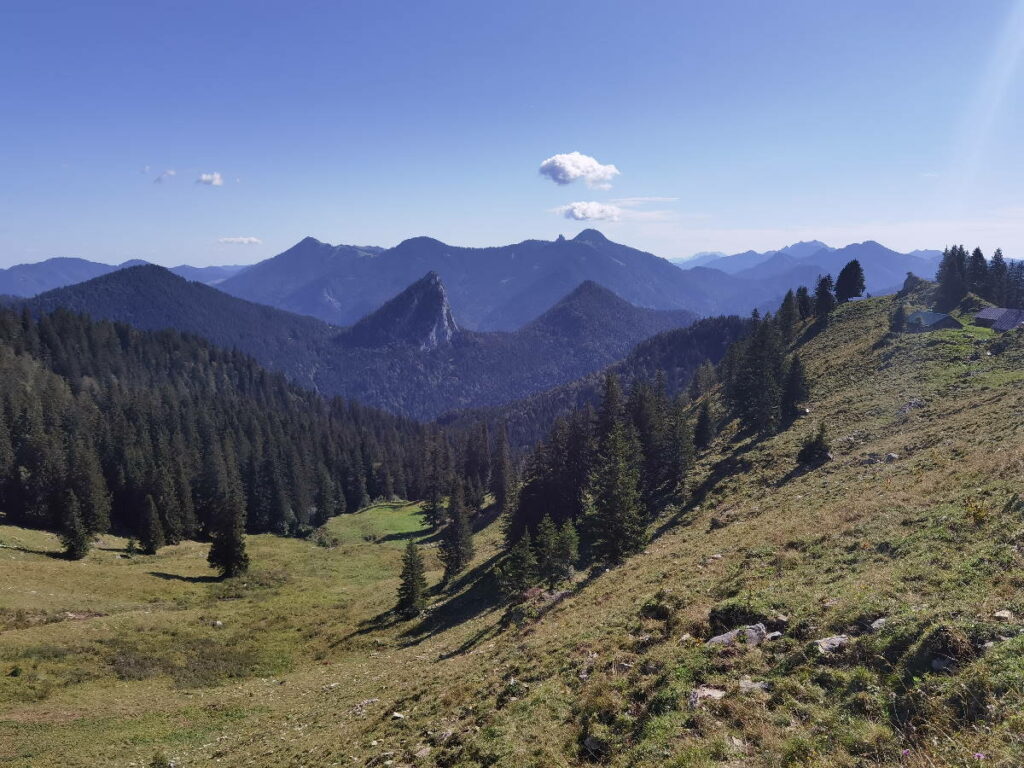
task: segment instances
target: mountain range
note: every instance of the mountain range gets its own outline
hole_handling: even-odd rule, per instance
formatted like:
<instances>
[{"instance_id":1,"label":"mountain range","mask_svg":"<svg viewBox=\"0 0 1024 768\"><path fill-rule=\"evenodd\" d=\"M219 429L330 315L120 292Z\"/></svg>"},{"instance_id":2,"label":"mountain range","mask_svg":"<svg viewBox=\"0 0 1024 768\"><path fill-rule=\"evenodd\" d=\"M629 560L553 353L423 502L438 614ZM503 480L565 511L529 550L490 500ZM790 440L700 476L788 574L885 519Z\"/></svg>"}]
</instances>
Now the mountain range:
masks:
<instances>
[{"instance_id":1,"label":"mountain range","mask_svg":"<svg viewBox=\"0 0 1024 768\"><path fill-rule=\"evenodd\" d=\"M900 253L873 241L851 244L841 248L835 248L817 240L799 242L777 250L758 252L751 250L730 255L716 252L698 254L690 259L673 261L686 272L701 267L713 269L745 280L772 280L787 279L794 285L811 283L818 275L829 274L835 277L846 263L854 259L859 260L865 271L867 292L876 294L890 292L899 287L908 271L923 277L932 277L942 253L936 250L916 250L909 253Z\"/></svg>"},{"instance_id":2,"label":"mountain range","mask_svg":"<svg viewBox=\"0 0 1024 768\"><path fill-rule=\"evenodd\" d=\"M147 264L141 260L131 260L115 265L96 262L78 258L57 257L38 262L16 265L6 269L0 269L0 295L29 297L64 286L78 283L122 269ZM245 265L234 265L203 267L180 265L169 270L183 277L210 285L214 285L245 269Z\"/></svg>"},{"instance_id":3,"label":"mountain range","mask_svg":"<svg viewBox=\"0 0 1024 768\"><path fill-rule=\"evenodd\" d=\"M239 349L271 368L282 371L294 381L326 394L342 396L419 418L430 418L451 409L499 404L550 388L600 369L623 357L637 342L665 330L690 325L697 317L686 310L658 310L636 307L593 281L584 281L539 316L514 332L482 332L463 329L456 323L444 283L432 271L348 328L230 296L212 287L185 280L158 266L145 265L123 269L20 302L36 313L49 313L59 308L126 323L147 330L170 328L199 335L221 346Z\"/></svg>"}]
</instances>

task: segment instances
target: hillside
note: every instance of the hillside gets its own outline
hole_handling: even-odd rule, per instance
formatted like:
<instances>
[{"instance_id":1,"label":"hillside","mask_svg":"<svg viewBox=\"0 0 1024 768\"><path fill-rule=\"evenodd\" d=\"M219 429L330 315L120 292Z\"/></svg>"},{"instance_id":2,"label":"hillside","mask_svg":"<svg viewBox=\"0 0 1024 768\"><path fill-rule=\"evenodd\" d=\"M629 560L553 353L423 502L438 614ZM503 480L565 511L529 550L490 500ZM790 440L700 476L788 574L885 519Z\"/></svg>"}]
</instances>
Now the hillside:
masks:
<instances>
[{"instance_id":1,"label":"hillside","mask_svg":"<svg viewBox=\"0 0 1024 768\"><path fill-rule=\"evenodd\" d=\"M119 265L112 265L75 258L52 258L38 262L18 265L0 270L0 295L29 297L58 288L78 283L125 268L142 265L146 262L135 260L125 262ZM245 266L228 266L196 267L181 265L170 270L187 279L214 285L243 270Z\"/></svg>"},{"instance_id":2,"label":"hillside","mask_svg":"<svg viewBox=\"0 0 1024 768\"><path fill-rule=\"evenodd\" d=\"M571 239L561 237L554 241L530 240L507 246L483 248L455 247L427 237L411 238L390 249L330 245L309 237L279 255L253 266L217 286L232 295L342 325L352 324L429 271L437 273L448 289L455 320L463 328L480 331L517 329L531 321L583 282L594 281L636 306L657 309L683 309L699 314L746 312L764 301L776 301L792 286L787 278L765 281L737 279L713 269L680 270L671 263L652 254L612 242L596 230L586 229Z\"/></svg>"},{"instance_id":3,"label":"hillside","mask_svg":"<svg viewBox=\"0 0 1024 768\"><path fill-rule=\"evenodd\" d=\"M420 525L407 508L377 509L331 521L335 549L295 540L253 538L259 572L245 585L202 583L202 544L171 547L151 562L117 557L118 539L75 566L46 555L55 545L42 534L3 527L1 558L16 564L1 643L0 755L12 766L144 764L157 752L186 766L224 765L619 766L925 766L1019 765L1024 758L1018 719L1024 699L1020 536L1024 515L1019 499L1024 443L1019 413L1024 403L1024 340L977 329L906 335L882 344L893 302L881 297L841 307L825 331L805 336L800 349L811 381L810 417L764 441L736 434L731 424L699 459L688 506L668 509L651 525L652 543L623 566L582 575L555 600L541 595L509 617L492 605L486 578L498 536L492 525L481 530L474 568L419 621L394 623L385 613L395 586L400 546ZM820 418L827 422L835 459L814 471L798 471L793 455ZM782 635L759 645L717 648L703 643L714 634L761 619ZM430 583L440 577L433 549L426 540ZM814 641L832 637L834 650L821 651Z\"/></svg>"},{"instance_id":4,"label":"hillside","mask_svg":"<svg viewBox=\"0 0 1024 768\"><path fill-rule=\"evenodd\" d=\"M59 307L148 329L171 328L203 336L219 346L240 349L270 368L284 373L294 382L328 395L340 395L407 415L428 419L448 410L491 405L513 400L550 388L598 370L627 354L636 343L658 332L688 324L696 318L685 310L652 310L635 307L604 288L588 283L578 286L534 322L513 333L464 331L454 322L446 288L435 274L422 277L399 295L346 330L309 317L242 300L215 289L181 279L160 267L148 265L121 270L80 284L52 291L23 302L36 313L48 313Z\"/></svg>"}]
</instances>

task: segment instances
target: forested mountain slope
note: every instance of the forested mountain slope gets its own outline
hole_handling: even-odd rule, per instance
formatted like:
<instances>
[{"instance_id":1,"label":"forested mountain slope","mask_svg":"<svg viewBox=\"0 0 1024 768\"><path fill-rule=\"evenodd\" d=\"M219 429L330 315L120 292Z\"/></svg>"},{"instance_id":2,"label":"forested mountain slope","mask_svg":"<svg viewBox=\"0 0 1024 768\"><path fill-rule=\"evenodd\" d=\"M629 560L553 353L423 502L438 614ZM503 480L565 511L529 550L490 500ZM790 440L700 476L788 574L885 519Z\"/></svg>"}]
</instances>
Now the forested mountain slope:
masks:
<instances>
[{"instance_id":1,"label":"forested mountain slope","mask_svg":"<svg viewBox=\"0 0 1024 768\"><path fill-rule=\"evenodd\" d=\"M239 349L297 383L328 395L340 395L409 416L430 418L449 410L501 403L555 386L601 368L624 356L637 342L663 330L688 325L696 317L684 310L653 310L636 307L594 283L583 283L526 327L511 333L466 331L455 324L445 285L432 272L347 330L318 320L235 298L208 286L188 282L159 267L150 265L126 269L74 286L49 292L24 302L36 313L47 313L59 307L148 329L172 328L200 335L220 346Z\"/></svg>"},{"instance_id":2,"label":"forested mountain slope","mask_svg":"<svg viewBox=\"0 0 1024 768\"><path fill-rule=\"evenodd\" d=\"M441 574L430 535L406 509L381 509L332 521L337 550L286 539L253 540L269 571L228 596L219 585L145 579L122 599L128 607L150 598L153 616L104 603L96 611L111 613L77 623L67 619L10 630L0 638L3 663L31 670L3 678L2 753L16 767L173 759L185 765L243 764L483 766L829 766L1013 766L1024 761L1018 723L1024 688L1021 624L1024 437L1024 338L972 328L890 336L894 297L842 305L822 329L802 322L792 345L807 369L809 415L765 435L739 430L716 386L688 408L692 417L709 401L718 427L709 448L698 451L680 503L663 508L648 524L649 543L620 566L580 573L556 592L536 588L518 605L506 610L489 579L501 537L485 515L478 520L477 554L466 574L432 593L427 614L405 622L386 612L399 570L400 541L417 540L426 555L428 580L435 585ZM1 529L5 541L25 540L24 550L1 550L43 584L68 564L26 551L51 546L15 529ZM823 421L833 457L822 465L800 465L795 454ZM159 569L189 578L200 555L186 546L163 554ZM91 584L111 573L144 573L101 552L85 562ZM201 675L172 655L175 644L219 662ZM758 628L739 641L708 639L759 622L779 634L763 639ZM40 598L53 611L72 610L73 595ZM906 297L908 309L932 305L927 291ZM266 639L262 649L246 643L247 631L258 626ZM224 617L224 629L210 628L211 617ZM134 717L123 720L126 696Z\"/></svg>"}]
</instances>

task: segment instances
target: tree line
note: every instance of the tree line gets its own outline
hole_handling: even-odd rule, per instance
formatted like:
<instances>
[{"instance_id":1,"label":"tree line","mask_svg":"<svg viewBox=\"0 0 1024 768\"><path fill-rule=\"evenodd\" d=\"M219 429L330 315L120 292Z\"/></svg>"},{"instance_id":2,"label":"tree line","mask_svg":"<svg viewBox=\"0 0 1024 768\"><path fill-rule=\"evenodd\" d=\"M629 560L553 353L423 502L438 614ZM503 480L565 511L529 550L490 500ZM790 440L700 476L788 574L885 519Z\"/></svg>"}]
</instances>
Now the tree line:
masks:
<instances>
[{"instance_id":1,"label":"tree line","mask_svg":"<svg viewBox=\"0 0 1024 768\"><path fill-rule=\"evenodd\" d=\"M83 557L94 537L109 531L128 536L144 554L186 539L211 540L213 565L229 576L245 568L244 533L303 536L335 515L361 508L377 498L424 498L428 490L428 446L448 439L427 426L337 398L329 400L295 386L236 351L220 349L199 338L174 331L140 331L123 324L99 322L62 310L38 317L5 309L0 310L0 503L10 523L59 531L71 558ZM473 494L481 481L476 473L469 480Z\"/></svg>"},{"instance_id":2,"label":"tree line","mask_svg":"<svg viewBox=\"0 0 1024 768\"><path fill-rule=\"evenodd\" d=\"M812 292L806 285L787 293L775 315L754 312L742 335L731 343L717 365L708 360L693 370L688 385L673 394L662 371L634 379L627 393L614 371L606 375L599 405L587 404L558 418L545 439L529 454L514 500L508 501L505 519L505 555L495 570L501 590L513 600L535 585L555 589L578 564L614 565L645 548L649 523L667 504L685 502L692 490L694 461L699 453L709 448L725 418L738 420L740 427L760 437L788 427L810 395L804 367L797 351L802 333L825 325L836 306L864 294L864 272L856 259L845 266L835 281L828 274L819 278ZM818 462L828 449L823 426L801 451L801 461Z\"/></svg>"},{"instance_id":3,"label":"tree line","mask_svg":"<svg viewBox=\"0 0 1024 768\"><path fill-rule=\"evenodd\" d=\"M969 292L974 294L997 306L1024 309L1024 261L1006 261L1001 250L997 248L990 260L986 259L981 249L976 247L970 254L962 244L945 249L936 274L938 285L938 302L941 307L952 308Z\"/></svg>"}]
</instances>

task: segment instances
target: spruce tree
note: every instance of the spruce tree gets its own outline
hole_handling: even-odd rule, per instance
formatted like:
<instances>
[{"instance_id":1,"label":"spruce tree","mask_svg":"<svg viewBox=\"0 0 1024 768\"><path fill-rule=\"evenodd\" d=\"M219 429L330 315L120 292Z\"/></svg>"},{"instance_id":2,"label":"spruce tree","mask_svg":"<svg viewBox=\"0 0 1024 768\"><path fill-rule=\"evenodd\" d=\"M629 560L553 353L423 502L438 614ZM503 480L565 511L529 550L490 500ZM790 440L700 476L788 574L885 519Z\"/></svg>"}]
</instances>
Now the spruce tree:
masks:
<instances>
[{"instance_id":1,"label":"spruce tree","mask_svg":"<svg viewBox=\"0 0 1024 768\"><path fill-rule=\"evenodd\" d=\"M474 550L471 530L465 504L461 480L457 478L450 494L448 509L448 522L442 533L440 548L440 557L445 569L444 580L448 582L468 565L473 556Z\"/></svg>"},{"instance_id":2,"label":"spruce tree","mask_svg":"<svg viewBox=\"0 0 1024 768\"><path fill-rule=\"evenodd\" d=\"M614 374L607 374L605 378L604 391L598 417L598 440L604 440L610 433L614 425L622 420L624 413L624 405L621 387L618 376Z\"/></svg>"},{"instance_id":3,"label":"spruce tree","mask_svg":"<svg viewBox=\"0 0 1024 768\"><path fill-rule=\"evenodd\" d=\"M246 516L244 506L237 491L231 490L217 501L215 506L211 545L208 554L208 562L224 578L233 578L246 572L250 564L246 549L244 524Z\"/></svg>"},{"instance_id":4,"label":"spruce tree","mask_svg":"<svg viewBox=\"0 0 1024 768\"><path fill-rule=\"evenodd\" d=\"M514 494L514 478L510 448L508 438L507 427L503 421L500 427L496 442L495 455L492 462L491 485L491 491L494 496L499 515L509 515L512 509Z\"/></svg>"},{"instance_id":5,"label":"spruce tree","mask_svg":"<svg viewBox=\"0 0 1024 768\"><path fill-rule=\"evenodd\" d=\"M695 401L711 390L715 383L716 379L716 373L713 365L709 360L705 359L697 369L692 378L689 389L689 395L690 399Z\"/></svg>"},{"instance_id":6,"label":"spruce tree","mask_svg":"<svg viewBox=\"0 0 1024 768\"><path fill-rule=\"evenodd\" d=\"M715 435L715 426L709 403L706 399L699 408L694 430L694 444L697 449L702 450L706 450L710 445Z\"/></svg>"},{"instance_id":7,"label":"spruce tree","mask_svg":"<svg viewBox=\"0 0 1024 768\"><path fill-rule=\"evenodd\" d=\"M988 300L991 296L989 267L981 249L976 247L972 252L967 262L965 277L968 291Z\"/></svg>"},{"instance_id":8,"label":"spruce tree","mask_svg":"<svg viewBox=\"0 0 1024 768\"><path fill-rule=\"evenodd\" d=\"M835 306L835 297L832 292L833 288L833 282L830 274L819 278L815 291L814 300L814 315L820 322L825 322Z\"/></svg>"},{"instance_id":9,"label":"spruce tree","mask_svg":"<svg viewBox=\"0 0 1024 768\"><path fill-rule=\"evenodd\" d=\"M687 490L687 481L693 465L695 444L694 433L681 398L673 411L670 428L671 438L667 447L669 474L667 482L669 492L683 497Z\"/></svg>"},{"instance_id":10,"label":"spruce tree","mask_svg":"<svg viewBox=\"0 0 1024 768\"><path fill-rule=\"evenodd\" d=\"M537 567L537 560L534 552L528 530L526 530L518 540L510 547L501 563L495 568L495 575L499 589L506 598L513 600L518 599L524 592L535 584L538 578Z\"/></svg>"},{"instance_id":11,"label":"spruce tree","mask_svg":"<svg viewBox=\"0 0 1024 768\"><path fill-rule=\"evenodd\" d=\"M966 250L961 246L954 246L945 250L937 270L936 279L939 284L938 296L939 306L947 309L953 307L963 298L967 291L966 270Z\"/></svg>"},{"instance_id":12,"label":"spruce tree","mask_svg":"<svg viewBox=\"0 0 1024 768\"><path fill-rule=\"evenodd\" d=\"M987 298L999 307L1006 306L1008 290L1008 268L1001 249L996 249L990 262L988 282L990 287L990 294Z\"/></svg>"},{"instance_id":13,"label":"spruce tree","mask_svg":"<svg viewBox=\"0 0 1024 768\"><path fill-rule=\"evenodd\" d=\"M796 298L793 290L788 290L776 316L776 321L784 341L788 344L793 338L796 324L799 320L799 313Z\"/></svg>"},{"instance_id":14,"label":"spruce tree","mask_svg":"<svg viewBox=\"0 0 1024 768\"><path fill-rule=\"evenodd\" d=\"M579 541L577 533L571 521L567 521L559 528L555 525L550 516L546 516L538 527L536 543L537 557L537 572L540 578L547 586L549 590L553 590L572 575L573 568L578 557Z\"/></svg>"},{"instance_id":15,"label":"spruce tree","mask_svg":"<svg viewBox=\"0 0 1024 768\"><path fill-rule=\"evenodd\" d=\"M794 418L798 413L799 404L805 401L809 395L804 366L799 356L794 354L789 364L782 396L782 407L783 417L789 419Z\"/></svg>"},{"instance_id":16,"label":"spruce tree","mask_svg":"<svg viewBox=\"0 0 1024 768\"><path fill-rule=\"evenodd\" d=\"M640 551L646 542L645 516L641 507L639 476L640 454L635 437L621 420L614 423L602 444L592 482L593 511L592 516L593 550L599 560L608 564L620 564L627 556Z\"/></svg>"},{"instance_id":17,"label":"spruce tree","mask_svg":"<svg viewBox=\"0 0 1024 768\"><path fill-rule=\"evenodd\" d=\"M107 532L110 528L111 500L110 495L95 448L83 439L79 439L75 443L72 453L71 465L72 471L70 483L81 505L84 525L89 533L94 535Z\"/></svg>"},{"instance_id":18,"label":"spruce tree","mask_svg":"<svg viewBox=\"0 0 1024 768\"><path fill-rule=\"evenodd\" d=\"M889 330L893 333L899 334L904 332L906 328L906 321L907 315L905 306L902 302L897 304L890 317Z\"/></svg>"},{"instance_id":19,"label":"spruce tree","mask_svg":"<svg viewBox=\"0 0 1024 768\"><path fill-rule=\"evenodd\" d=\"M805 320L811 317L813 314L814 305L807 286L799 286L795 295L797 310L801 320Z\"/></svg>"},{"instance_id":20,"label":"spruce tree","mask_svg":"<svg viewBox=\"0 0 1024 768\"><path fill-rule=\"evenodd\" d=\"M65 557L72 560L79 560L84 558L88 552L90 544L89 535L83 521L79 501L74 492L68 488L61 496L59 516L60 520L60 528L59 537L64 548Z\"/></svg>"},{"instance_id":21,"label":"spruce tree","mask_svg":"<svg viewBox=\"0 0 1024 768\"><path fill-rule=\"evenodd\" d=\"M865 288L865 277L864 272L858 260L854 259L847 263L840 272L835 282L835 292L836 300L840 303L844 303L855 297L862 296Z\"/></svg>"},{"instance_id":22,"label":"spruce tree","mask_svg":"<svg viewBox=\"0 0 1024 768\"><path fill-rule=\"evenodd\" d=\"M165 545L165 536L155 501L151 495L146 495L144 502L140 528L138 532L138 537L141 553L148 555L152 555Z\"/></svg>"},{"instance_id":23,"label":"spruce tree","mask_svg":"<svg viewBox=\"0 0 1024 768\"><path fill-rule=\"evenodd\" d=\"M419 549L414 542L409 541L404 552L402 564L401 581L398 592L397 613L406 618L411 618L421 613L425 606L427 584L425 576L425 568Z\"/></svg>"}]
</instances>

